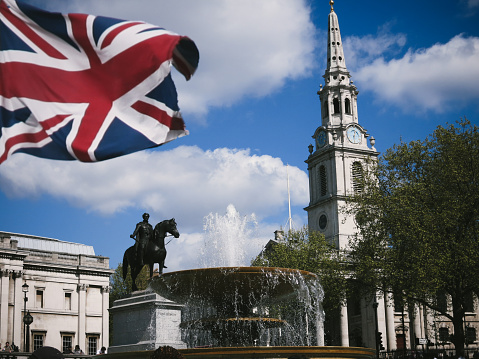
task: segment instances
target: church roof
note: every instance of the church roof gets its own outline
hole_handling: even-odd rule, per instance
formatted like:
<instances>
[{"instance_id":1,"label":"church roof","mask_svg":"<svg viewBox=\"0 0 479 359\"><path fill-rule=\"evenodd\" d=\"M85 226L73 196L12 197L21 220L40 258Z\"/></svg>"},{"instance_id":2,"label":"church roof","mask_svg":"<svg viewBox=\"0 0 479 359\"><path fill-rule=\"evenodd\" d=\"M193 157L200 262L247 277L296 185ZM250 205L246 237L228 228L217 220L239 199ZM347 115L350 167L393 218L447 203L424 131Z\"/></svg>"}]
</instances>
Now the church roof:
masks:
<instances>
[{"instance_id":1,"label":"church roof","mask_svg":"<svg viewBox=\"0 0 479 359\"><path fill-rule=\"evenodd\" d=\"M93 246L71 242L61 241L61 240L37 236L20 234L5 232L0 232L0 234L7 235L9 236L11 240L18 240L18 249L31 250L35 250L49 252L65 253L75 255L84 255L95 256L95 254Z\"/></svg>"}]
</instances>

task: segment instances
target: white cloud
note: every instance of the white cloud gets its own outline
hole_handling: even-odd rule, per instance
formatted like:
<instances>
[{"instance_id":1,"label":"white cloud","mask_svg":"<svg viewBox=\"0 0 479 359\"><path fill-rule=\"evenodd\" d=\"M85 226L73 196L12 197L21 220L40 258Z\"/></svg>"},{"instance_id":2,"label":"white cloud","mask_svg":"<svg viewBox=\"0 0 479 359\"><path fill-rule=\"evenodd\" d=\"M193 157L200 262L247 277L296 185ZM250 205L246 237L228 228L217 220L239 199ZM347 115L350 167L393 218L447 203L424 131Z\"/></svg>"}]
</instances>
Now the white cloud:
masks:
<instances>
[{"instance_id":1,"label":"white cloud","mask_svg":"<svg viewBox=\"0 0 479 359\"><path fill-rule=\"evenodd\" d=\"M378 99L399 106L408 112L429 110L440 113L454 106L458 108L468 103L478 102L479 96L479 88L476 81L479 77L479 38L459 35L444 44L436 44L426 49L414 50L410 49L402 58L387 60L382 55L368 64L358 69L354 76L360 90L367 90L373 92Z\"/></svg>"},{"instance_id":2,"label":"white cloud","mask_svg":"<svg viewBox=\"0 0 479 359\"><path fill-rule=\"evenodd\" d=\"M479 7L479 0L468 0L467 3L468 3L468 7L472 9L472 8Z\"/></svg>"},{"instance_id":3,"label":"white cloud","mask_svg":"<svg viewBox=\"0 0 479 359\"><path fill-rule=\"evenodd\" d=\"M69 162L45 160L22 154L14 154L0 168L0 186L3 192L13 197L33 197L45 194L65 200L72 205L105 215L109 215L132 208L146 209L159 218L173 215L187 225L183 226L186 231L201 231L203 218L210 212L223 213L229 204L233 204L240 213L255 213L259 220L283 212L287 202L286 166L278 157L250 155L249 150L238 150L223 148L205 152L197 147L180 146L169 151L143 151L130 155L98 163ZM288 166L293 204L305 206L308 201L308 181L307 174L296 167Z\"/></svg>"},{"instance_id":4,"label":"white cloud","mask_svg":"<svg viewBox=\"0 0 479 359\"><path fill-rule=\"evenodd\" d=\"M211 0L207 1L185 0L168 1L144 0L135 1L119 0L99 1L91 0L79 1L51 1L44 3L44 7L58 11L88 13L131 20L143 20L166 28L179 34L188 36L193 39L199 48L200 60L198 69L192 80L187 83L177 72L173 71L179 94L180 107L184 113L206 114L211 106L228 106L246 97L266 95L280 88L287 79L293 79L308 75L314 64L313 52L315 45L315 28L310 19L310 9L305 0Z\"/></svg>"},{"instance_id":5,"label":"white cloud","mask_svg":"<svg viewBox=\"0 0 479 359\"><path fill-rule=\"evenodd\" d=\"M173 216L181 226L181 236L168 246L168 257L175 260L167 260L168 271L204 267L212 257L211 253L200 256L205 246L204 231L204 217L211 213L223 215L231 203L242 216L255 216L259 222L256 230L243 238L245 250L243 265L249 265L251 259L257 255L279 227L276 217L287 211L287 197L286 166L278 157L250 155L249 150L239 150L223 148L212 151L204 151L196 147L181 146L169 151L145 151L98 163L88 163L45 160L22 154L15 154L0 166L0 189L11 198L29 198L47 195L68 202L73 206L114 218L116 212L132 209L139 211L147 210L153 218L169 218ZM296 167L288 166L292 203L303 207L308 203L308 175ZM109 248L109 254L116 258L122 254L118 250Z\"/></svg>"},{"instance_id":6,"label":"white cloud","mask_svg":"<svg viewBox=\"0 0 479 359\"><path fill-rule=\"evenodd\" d=\"M348 69L354 72L356 69L369 64L379 57L383 57L387 55L395 55L405 46L407 38L405 34L392 34L389 30L390 25L384 25L379 30L377 35L367 35L362 37L354 36L346 37L343 42L344 51Z\"/></svg>"}]
</instances>

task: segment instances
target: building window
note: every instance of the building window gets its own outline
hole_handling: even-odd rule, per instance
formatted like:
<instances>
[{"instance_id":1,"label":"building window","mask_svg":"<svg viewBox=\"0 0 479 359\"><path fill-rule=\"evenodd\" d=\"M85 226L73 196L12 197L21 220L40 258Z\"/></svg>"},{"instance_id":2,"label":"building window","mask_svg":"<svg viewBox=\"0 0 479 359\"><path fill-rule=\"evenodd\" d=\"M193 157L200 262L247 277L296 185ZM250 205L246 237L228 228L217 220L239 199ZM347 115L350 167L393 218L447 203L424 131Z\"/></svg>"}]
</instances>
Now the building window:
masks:
<instances>
[{"instance_id":1,"label":"building window","mask_svg":"<svg viewBox=\"0 0 479 359\"><path fill-rule=\"evenodd\" d=\"M345 101L345 113L347 114L351 114L351 103L349 98L346 98Z\"/></svg>"},{"instance_id":2,"label":"building window","mask_svg":"<svg viewBox=\"0 0 479 359\"><path fill-rule=\"evenodd\" d=\"M359 161L355 161L352 165L352 182L353 188L355 192L359 193L361 192L363 187L362 183L363 177L363 170L362 165Z\"/></svg>"},{"instance_id":3,"label":"building window","mask_svg":"<svg viewBox=\"0 0 479 359\"><path fill-rule=\"evenodd\" d=\"M326 170L324 165L321 165L319 169L320 185L320 194L321 196L325 196L327 193L327 183Z\"/></svg>"},{"instance_id":4,"label":"building window","mask_svg":"<svg viewBox=\"0 0 479 359\"><path fill-rule=\"evenodd\" d=\"M329 115L329 105L328 101L325 101L323 105L323 117L328 117Z\"/></svg>"},{"instance_id":5,"label":"building window","mask_svg":"<svg viewBox=\"0 0 479 359\"><path fill-rule=\"evenodd\" d=\"M338 114L340 113L340 109L339 102L338 98L334 98L333 100L334 114Z\"/></svg>"},{"instance_id":6,"label":"building window","mask_svg":"<svg viewBox=\"0 0 479 359\"><path fill-rule=\"evenodd\" d=\"M393 291L393 298L394 312L401 312L401 314L404 310L404 305L403 296L401 292L402 291L395 291L397 290Z\"/></svg>"},{"instance_id":7,"label":"building window","mask_svg":"<svg viewBox=\"0 0 479 359\"><path fill-rule=\"evenodd\" d=\"M442 313L446 313L448 309L448 305L447 294L444 292L440 292L436 297L436 304L439 309Z\"/></svg>"},{"instance_id":8,"label":"building window","mask_svg":"<svg viewBox=\"0 0 479 359\"><path fill-rule=\"evenodd\" d=\"M71 306L72 294L71 292L65 292L65 310L71 310Z\"/></svg>"},{"instance_id":9,"label":"building window","mask_svg":"<svg viewBox=\"0 0 479 359\"><path fill-rule=\"evenodd\" d=\"M476 340L476 328L472 327L466 327L466 345L473 344Z\"/></svg>"},{"instance_id":10,"label":"building window","mask_svg":"<svg viewBox=\"0 0 479 359\"><path fill-rule=\"evenodd\" d=\"M88 345L87 354L90 355L94 355L97 353L98 347L97 349L98 343L98 337L96 336L88 336Z\"/></svg>"},{"instance_id":11,"label":"building window","mask_svg":"<svg viewBox=\"0 0 479 359\"><path fill-rule=\"evenodd\" d=\"M468 292L465 296L465 308L464 308L466 312L474 312L474 299L473 292Z\"/></svg>"},{"instance_id":12,"label":"building window","mask_svg":"<svg viewBox=\"0 0 479 359\"><path fill-rule=\"evenodd\" d=\"M62 352L65 353L70 354L72 351L73 336L71 335L63 335L62 338Z\"/></svg>"},{"instance_id":13,"label":"building window","mask_svg":"<svg viewBox=\"0 0 479 359\"><path fill-rule=\"evenodd\" d=\"M439 328L439 341L444 343L449 341L450 338L449 333L449 329L447 328Z\"/></svg>"},{"instance_id":14,"label":"building window","mask_svg":"<svg viewBox=\"0 0 479 359\"><path fill-rule=\"evenodd\" d=\"M33 351L34 351L44 346L44 334L42 333L34 333L33 336Z\"/></svg>"},{"instance_id":15,"label":"building window","mask_svg":"<svg viewBox=\"0 0 479 359\"><path fill-rule=\"evenodd\" d=\"M35 302L36 308L43 308L44 306L44 290L42 289L37 289L36 291L36 295Z\"/></svg>"}]
</instances>

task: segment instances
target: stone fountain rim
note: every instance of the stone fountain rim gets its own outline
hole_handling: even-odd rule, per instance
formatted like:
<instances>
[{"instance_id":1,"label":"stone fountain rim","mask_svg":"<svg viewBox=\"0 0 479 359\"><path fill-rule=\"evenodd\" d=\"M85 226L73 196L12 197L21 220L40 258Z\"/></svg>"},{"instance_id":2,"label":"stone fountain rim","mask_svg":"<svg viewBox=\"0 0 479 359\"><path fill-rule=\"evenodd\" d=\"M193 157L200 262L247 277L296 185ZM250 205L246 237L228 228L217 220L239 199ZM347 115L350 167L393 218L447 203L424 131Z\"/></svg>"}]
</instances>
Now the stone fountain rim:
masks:
<instances>
[{"instance_id":1,"label":"stone fountain rim","mask_svg":"<svg viewBox=\"0 0 479 359\"><path fill-rule=\"evenodd\" d=\"M253 358L286 358L293 354L303 354L310 357L336 359L374 359L375 355L375 350L370 348L358 347L319 346L290 346L278 347L272 346L270 347L215 347L182 349L178 351L183 354L186 359L219 358L235 358L242 359L246 357ZM147 351L124 352L120 353L108 354L101 358L122 359L128 359L132 358L145 359L149 359L154 350L145 350ZM99 355L92 357L100 359Z\"/></svg>"},{"instance_id":2,"label":"stone fountain rim","mask_svg":"<svg viewBox=\"0 0 479 359\"><path fill-rule=\"evenodd\" d=\"M187 273L203 271L204 272L212 271L226 272L253 273L266 273L275 272L288 274L290 273L295 274L299 273L305 277L311 277L318 280L318 276L314 273L304 270L290 268L278 267L271 267L249 266L222 266L220 267L211 267L203 268L189 269L163 273L162 276L177 275L187 274Z\"/></svg>"}]
</instances>

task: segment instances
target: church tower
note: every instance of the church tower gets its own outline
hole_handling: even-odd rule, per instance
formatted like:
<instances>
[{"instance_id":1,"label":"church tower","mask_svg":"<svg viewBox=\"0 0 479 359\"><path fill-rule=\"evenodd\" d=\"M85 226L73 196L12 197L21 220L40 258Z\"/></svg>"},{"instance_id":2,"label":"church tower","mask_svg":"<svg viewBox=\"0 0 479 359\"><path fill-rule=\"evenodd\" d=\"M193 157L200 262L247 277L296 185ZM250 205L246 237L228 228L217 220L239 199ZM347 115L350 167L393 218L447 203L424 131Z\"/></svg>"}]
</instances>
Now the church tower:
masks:
<instances>
[{"instance_id":1,"label":"church tower","mask_svg":"<svg viewBox=\"0 0 479 359\"><path fill-rule=\"evenodd\" d=\"M310 229L324 233L325 237L339 248L343 249L347 246L350 236L355 233L354 219L344 215L341 210L345 203L347 196L360 189L358 179L363 174L362 170L368 158L376 159L379 154L374 147L375 141L360 124L358 118L357 99L358 91L346 66L339 27L338 18L333 8L334 1L330 0L331 9L328 20L327 67L324 75L325 85L321 85L318 93L321 106L321 122L313 134L314 144L309 145L309 156L307 160L309 176L310 200L309 205L305 209L308 213L308 224Z\"/></svg>"}]
</instances>

